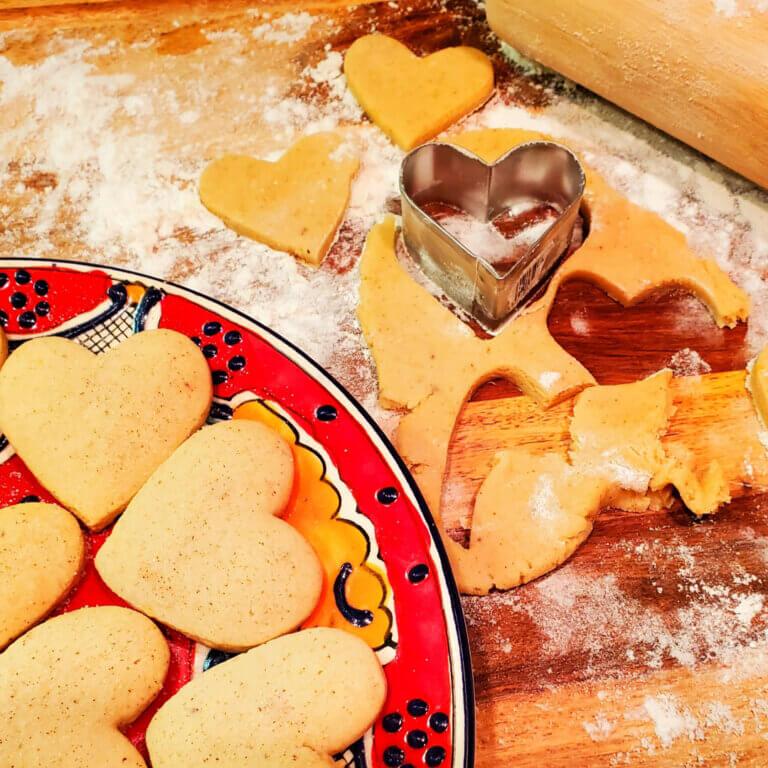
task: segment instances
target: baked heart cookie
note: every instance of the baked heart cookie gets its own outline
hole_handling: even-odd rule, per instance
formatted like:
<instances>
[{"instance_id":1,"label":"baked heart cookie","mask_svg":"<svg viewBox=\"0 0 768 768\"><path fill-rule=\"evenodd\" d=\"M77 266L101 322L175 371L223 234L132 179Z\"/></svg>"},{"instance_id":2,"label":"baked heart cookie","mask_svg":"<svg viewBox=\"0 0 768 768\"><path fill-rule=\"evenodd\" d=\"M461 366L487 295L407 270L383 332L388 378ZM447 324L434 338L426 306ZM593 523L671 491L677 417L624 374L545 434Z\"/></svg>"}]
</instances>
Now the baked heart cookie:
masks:
<instances>
[{"instance_id":1,"label":"baked heart cookie","mask_svg":"<svg viewBox=\"0 0 768 768\"><path fill-rule=\"evenodd\" d=\"M147 743L153 768L208 768L215 765L243 768L327 768L334 765L332 757L359 738L372 724L385 702L386 680L376 655L363 641L339 629L315 628L284 636L220 664L193 680L160 708L147 729Z\"/></svg>"},{"instance_id":2,"label":"baked heart cookie","mask_svg":"<svg viewBox=\"0 0 768 768\"><path fill-rule=\"evenodd\" d=\"M151 474L187 436L205 421L212 398L211 374L201 351L185 336L172 330L155 330L138 333L99 357L75 342L58 337L36 338L25 343L10 356L0 371L0 427L16 451L43 486L93 530L102 528L115 518Z\"/></svg>"},{"instance_id":3,"label":"baked heart cookie","mask_svg":"<svg viewBox=\"0 0 768 768\"><path fill-rule=\"evenodd\" d=\"M0 509L0 649L50 612L72 587L81 570L84 556L84 540L78 523L70 513L57 505L44 503L24 503Z\"/></svg>"},{"instance_id":4,"label":"baked heart cookie","mask_svg":"<svg viewBox=\"0 0 768 768\"><path fill-rule=\"evenodd\" d=\"M8 346L7 337L4 331L0 327L0 367L2 366L6 359L8 355Z\"/></svg>"},{"instance_id":5,"label":"baked heart cookie","mask_svg":"<svg viewBox=\"0 0 768 768\"><path fill-rule=\"evenodd\" d=\"M348 203L351 184L359 165L358 159L344 150L342 137L333 133L320 133L301 138L275 163L241 155L227 155L210 163L201 175L199 191L201 202L229 227L241 234L280 250L289 252L314 265L319 265L329 249Z\"/></svg>"},{"instance_id":6,"label":"baked heart cookie","mask_svg":"<svg viewBox=\"0 0 768 768\"><path fill-rule=\"evenodd\" d=\"M129 609L113 606L81 609L55 617L28 632L0 655L0 765L21 768L87 768L145 768L145 761L119 729L137 718L160 691L169 665L169 648L161 632L149 619Z\"/></svg>"},{"instance_id":7,"label":"baked heart cookie","mask_svg":"<svg viewBox=\"0 0 768 768\"><path fill-rule=\"evenodd\" d=\"M487 56L478 49L464 46L447 48L420 59L398 40L379 34L370 34L356 40L347 51L344 61L344 70L349 87L368 116L402 149L409 150L433 138L462 117L476 109L490 97L494 86L493 66Z\"/></svg>"},{"instance_id":8,"label":"baked heart cookie","mask_svg":"<svg viewBox=\"0 0 768 768\"><path fill-rule=\"evenodd\" d=\"M215 648L237 651L247 649L296 628L313 610L322 588L322 569L315 552L298 531L275 516L283 512L292 491L294 469L292 453L286 442L271 429L255 421L238 420L207 427L191 437L155 472L127 508L95 558L96 568L109 587L132 606L193 638Z\"/></svg>"}]
</instances>

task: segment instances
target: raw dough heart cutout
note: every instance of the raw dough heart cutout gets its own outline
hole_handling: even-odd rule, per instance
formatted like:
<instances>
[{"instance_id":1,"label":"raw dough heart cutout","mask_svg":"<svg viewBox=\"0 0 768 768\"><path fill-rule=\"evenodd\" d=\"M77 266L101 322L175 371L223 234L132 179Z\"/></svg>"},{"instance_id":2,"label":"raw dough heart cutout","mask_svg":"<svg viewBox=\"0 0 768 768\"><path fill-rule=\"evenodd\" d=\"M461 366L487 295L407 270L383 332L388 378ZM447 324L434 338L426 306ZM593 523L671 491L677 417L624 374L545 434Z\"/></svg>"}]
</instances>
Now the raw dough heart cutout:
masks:
<instances>
[{"instance_id":1,"label":"raw dough heart cutout","mask_svg":"<svg viewBox=\"0 0 768 768\"><path fill-rule=\"evenodd\" d=\"M169 329L138 333L99 357L73 341L57 337L37 338L25 343L10 356L0 371L0 427L13 447L42 485L90 528L102 528L115 518L159 464L193 431L205 421L213 394L209 368L200 350L185 336Z\"/></svg>"},{"instance_id":2,"label":"raw dough heart cutout","mask_svg":"<svg viewBox=\"0 0 768 768\"><path fill-rule=\"evenodd\" d=\"M417 56L395 39L379 34L371 34L356 40L345 54L344 69L349 87L368 116L401 148L408 150L432 138L486 101L493 91L494 79L493 67L487 56L475 48L461 46L444 49L423 58Z\"/></svg>"},{"instance_id":3,"label":"raw dough heart cutout","mask_svg":"<svg viewBox=\"0 0 768 768\"><path fill-rule=\"evenodd\" d=\"M110 588L136 608L195 639L215 648L236 651L247 649L295 628L311 613L319 597L322 584L321 564L310 545L293 527L274 516L283 512L292 491L294 468L290 448L276 433L258 422L239 420L207 427L191 437L153 475L129 505L95 558L96 569Z\"/></svg>"},{"instance_id":4,"label":"raw dough heart cutout","mask_svg":"<svg viewBox=\"0 0 768 768\"><path fill-rule=\"evenodd\" d=\"M0 509L0 649L50 612L72 587L81 570L84 554L83 536L76 520L68 511L56 505L43 503L24 503Z\"/></svg>"},{"instance_id":5,"label":"raw dough heart cutout","mask_svg":"<svg viewBox=\"0 0 768 768\"><path fill-rule=\"evenodd\" d=\"M339 629L315 628L282 637L222 663L187 684L157 712L147 731L147 743L154 768L208 768L215 765L244 768L326 768L335 765L331 757L358 739L368 729L385 703L386 681L375 653L361 640Z\"/></svg>"},{"instance_id":6,"label":"raw dough heart cutout","mask_svg":"<svg viewBox=\"0 0 768 768\"><path fill-rule=\"evenodd\" d=\"M358 159L346 152L339 134L319 133L303 138L294 144L276 163L239 155L227 155L208 164L201 177L199 192L202 203L234 231L278 249L289 252L314 265L319 265L327 253L346 209L352 180L359 166Z\"/></svg>"},{"instance_id":7,"label":"raw dough heart cutout","mask_svg":"<svg viewBox=\"0 0 768 768\"><path fill-rule=\"evenodd\" d=\"M78 610L58 616L31 630L0 655L0 707L4 716L0 732L0 766L56 766L60 768L78 768L88 766L103 768L145 768L145 761L119 729L135 720L161 690L169 664L169 648L161 632L148 618L126 608L106 606Z\"/></svg>"}]
</instances>

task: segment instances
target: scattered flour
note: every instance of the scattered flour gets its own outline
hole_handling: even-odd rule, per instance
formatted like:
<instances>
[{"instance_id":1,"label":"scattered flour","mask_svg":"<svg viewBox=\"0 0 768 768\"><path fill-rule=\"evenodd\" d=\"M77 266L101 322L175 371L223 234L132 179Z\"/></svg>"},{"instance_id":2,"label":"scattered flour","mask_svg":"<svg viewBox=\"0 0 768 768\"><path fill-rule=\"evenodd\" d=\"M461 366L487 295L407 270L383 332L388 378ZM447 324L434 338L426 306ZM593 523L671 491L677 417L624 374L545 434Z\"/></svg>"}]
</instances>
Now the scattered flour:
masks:
<instances>
[{"instance_id":1,"label":"scattered flour","mask_svg":"<svg viewBox=\"0 0 768 768\"><path fill-rule=\"evenodd\" d=\"M492 222L484 222L466 213L456 213L440 219L440 225L459 242L472 253L478 255L490 264L495 264L509 258L515 250L514 244L503 235Z\"/></svg>"},{"instance_id":2,"label":"scattered flour","mask_svg":"<svg viewBox=\"0 0 768 768\"><path fill-rule=\"evenodd\" d=\"M713 727L725 732L740 735L744 734L744 723L735 716L730 706L722 702L708 702L704 709L704 724L708 727Z\"/></svg>"},{"instance_id":3,"label":"scattered flour","mask_svg":"<svg viewBox=\"0 0 768 768\"><path fill-rule=\"evenodd\" d=\"M656 734L663 747L668 747L676 740L681 737L686 737L692 741L703 738L703 733L696 719L688 708L682 707L674 696L667 694L656 696L647 696L644 701L644 710L653 723Z\"/></svg>"},{"instance_id":4,"label":"scattered flour","mask_svg":"<svg viewBox=\"0 0 768 768\"><path fill-rule=\"evenodd\" d=\"M675 376L694 376L703 374L711 371L711 366L702 358L698 352L689 348L685 348L673 354L665 365L672 370Z\"/></svg>"},{"instance_id":5,"label":"scattered flour","mask_svg":"<svg viewBox=\"0 0 768 768\"><path fill-rule=\"evenodd\" d=\"M768 12L768 0L714 0L714 9L716 13L724 17L749 16L760 13L764 13Z\"/></svg>"},{"instance_id":6,"label":"scattered flour","mask_svg":"<svg viewBox=\"0 0 768 768\"><path fill-rule=\"evenodd\" d=\"M593 741L598 742L606 740L611 734L615 727L615 723L610 720L602 713L598 713L593 722L583 722L582 725L587 733Z\"/></svg>"},{"instance_id":7,"label":"scattered flour","mask_svg":"<svg viewBox=\"0 0 768 768\"><path fill-rule=\"evenodd\" d=\"M39 63L17 67L0 55L0 104L9 116L20 110L23 119L0 119L2 156L18 158L17 165L0 165L0 187L31 198L0 233L0 253L51 258L61 254L61 241L80 246L69 257L126 266L181 282L242 308L292 340L339 376L379 416L384 428L393 429L394 416L376 407L373 366L354 319L358 277L354 266L366 232L397 190L397 175L401 154L371 124L354 125L342 150L361 153L362 168L353 186L347 218L328 261L332 268L308 269L289 256L234 234L199 203L196 186L205 161L203 151L194 141L175 149L169 148L161 125L166 114L176 114L180 133L214 109L221 85L206 74L183 98L164 77L137 80L132 74L101 75L92 61L99 51L85 41L58 38L50 42L51 54ZM328 94L316 103L286 96L287 84L275 80L262 89L243 89L243 115L257 115L263 124L276 127L271 136L278 148L270 152L247 146L242 149L274 161L300 134L337 128L340 123L359 122L361 114L341 74L341 54L330 51L304 74L314 86L328 85ZM259 32L273 40L303 33L314 22L310 14L302 13L268 22L277 33ZM25 180L42 173L56 180L50 187L29 196ZM223 32L207 36L226 54L231 37Z\"/></svg>"},{"instance_id":8,"label":"scattered flour","mask_svg":"<svg viewBox=\"0 0 768 768\"><path fill-rule=\"evenodd\" d=\"M559 381L562 376L561 372L557 371L545 371L540 374L538 378L539 384L545 389L549 389L555 385Z\"/></svg>"},{"instance_id":9,"label":"scattered flour","mask_svg":"<svg viewBox=\"0 0 768 768\"><path fill-rule=\"evenodd\" d=\"M316 21L315 17L305 11L297 13L287 13L269 20L260 25L253 28L252 34L255 39L265 42L283 44L296 42L304 38Z\"/></svg>"},{"instance_id":10,"label":"scattered flour","mask_svg":"<svg viewBox=\"0 0 768 768\"><path fill-rule=\"evenodd\" d=\"M586 678L620 669L630 675L632 670L654 670L671 663L690 668L703 661L733 664L741 658L745 647L768 648L764 593L761 578L734 560L723 573L713 574L698 565L698 555L707 544L688 545L681 534L675 541L656 539L642 543L614 545L604 556L613 571L598 575L581 571L578 561L570 561L557 570L515 592L496 593L482 599L465 598L464 607L470 627L481 626L493 636L498 630L493 629L503 617L503 627L516 626L520 632L530 632L529 622L535 629L543 658L551 660L577 658ZM646 587L629 596L619 581L625 568L631 572L647 574L641 578ZM667 610L642 596L652 590L655 595L675 594L679 607ZM740 534L745 542L752 542L755 553L768 552L768 546L746 530Z\"/></svg>"},{"instance_id":11,"label":"scattered flour","mask_svg":"<svg viewBox=\"0 0 768 768\"><path fill-rule=\"evenodd\" d=\"M559 500L555 491L553 478L549 475L543 474L538 477L529 502L529 509L532 516L536 519L544 521L552 521L558 518L562 513Z\"/></svg>"}]
</instances>

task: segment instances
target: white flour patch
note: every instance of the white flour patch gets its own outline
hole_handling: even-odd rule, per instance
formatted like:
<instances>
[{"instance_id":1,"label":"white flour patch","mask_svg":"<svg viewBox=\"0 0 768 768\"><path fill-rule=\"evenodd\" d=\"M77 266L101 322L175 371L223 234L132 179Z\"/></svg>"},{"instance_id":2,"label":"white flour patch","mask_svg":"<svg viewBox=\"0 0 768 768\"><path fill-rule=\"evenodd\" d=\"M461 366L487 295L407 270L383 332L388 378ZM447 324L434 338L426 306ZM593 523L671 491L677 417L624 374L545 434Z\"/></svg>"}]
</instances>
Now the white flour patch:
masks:
<instances>
[{"instance_id":1,"label":"white flour patch","mask_svg":"<svg viewBox=\"0 0 768 768\"><path fill-rule=\"evenodd\" d=\"M713 6L716 13L724 17L749 16L768 12L768 0L713 0Z\"/></svg>"},{"instance_id":2,"label":"white flour patch","mask_svg":"<svg viewBox=\"0 0 768 768\"><path fill-rule=\"evenodd\" d=\"M562 374L557 371L544 371L539 376L539 384L545 389L549 389L555 385L561 378Z\"/></svg>"},{"instance_id":3,"label":"white flour patch","mask_svg":"<svg viewBox=\"0 0 768 768\"><path fill-rule=\"evenodd\" d=\"M315 17L305 11L297 13L288 13L269 20L253 28L252 34L255 39L269 43L287 44L296 42L304 38L316 21ZM264 14L265 18L269 18L269 14Z\"/></svg>"},{"instance_id":4,"label":"white flour patch","mask_svg":"<svg viewBox=\"0 0 768 768\"><path fill-rule=\"evenodd\" d=\"M682 737L686 737L691 740L702 739L703 733L696 719L690 710L680 705L674 696L666 694L656 696L646 696L643 705L645 712L652 721L657 736L663 747L669 747L676 740Z\"/></svg>"},{"instance_id":5,"label":"white flour patch","mask_svg":"<svg viewBox=\"0 0 768 768\"><path fill-rule=\"evenodd\" d=\"M586 721L582 723L584 729L593 741L598 742L606 740L614 730L616 724L610 720L602 713L598 713L592 722Z\"/></svg>"},{"instance_id":6,"label":"white flour patch","mask_svg":"<svg viewBox=\"0 0 768 768\"><path fill-rule=\"evenodd\" d=\"M689 348L685 348L673 354L666 363L666 367L670 368L676 376L680 377L685 376L694 376L703 374L711 371L711 367L701 356L698 352Z\"/></svg>"},{"instance_id":7,"label":"white flour patch","mask_svg":"<svg viewBox=\"0 0 768 768\"><path fill-rule=\"evenodd\" d=\"M740 735L744 734L744 723L735 716L730 706L722 702L710 702L704 707L705 725L729 733Z\"/></svg>"},{"instance_id":8,"label":"white flour patch","mask_svg":"<svg viewBox=\"0 0 768 768\"><path fill-rule=\"evenodd\" d=\"M549 475L544 474L538 477L528 504L531 515L537 520L551 522L559 517L562 513L560 502L555 491L553 478Z\"/></svg>"},{"instance_id":9,"label":"white flour patch","mask_svg":"<svg viewBox=\"0 0 768 768\"><path fill-rule=\"evenodd\" d=\"M733 611L745 627L749 627L756 616L761 613L764 607L764 596L759 594L750 594L736 597L738 601Z\"/></svg>"},{"instance_id":10,"label":"white flour patch","mask_svg":"<svg viewBox=\"0 0 768 768\"><path fill-rule=\"evenodd\" d=\"M514 244L503 235L492 222L483 222L466 213L460 212L440 219L440 225L470 252L480 257L492 265L509 258L515 249Z\"/></svg>"},{"instance_id":11,"label":"white flour patch","mask_svg":"<svg viewBox=\"0 0 768 768\"><path fill-rule=\"evenodd\" d=\"M587 318L587 314L585 309L579 309L572 314L570 318L570 325L573 332L577 335L588 335L591 329L590 324Z\"/></svg>"}]
</instances>

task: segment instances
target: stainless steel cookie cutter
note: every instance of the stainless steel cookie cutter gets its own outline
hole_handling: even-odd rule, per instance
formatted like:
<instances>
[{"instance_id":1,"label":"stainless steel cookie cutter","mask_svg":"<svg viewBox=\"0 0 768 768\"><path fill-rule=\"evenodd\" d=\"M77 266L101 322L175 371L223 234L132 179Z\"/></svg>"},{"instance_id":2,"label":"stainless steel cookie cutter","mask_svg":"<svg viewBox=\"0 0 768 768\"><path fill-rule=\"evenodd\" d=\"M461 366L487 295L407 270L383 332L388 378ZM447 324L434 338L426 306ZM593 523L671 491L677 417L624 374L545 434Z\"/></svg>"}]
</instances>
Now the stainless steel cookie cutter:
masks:
<instances>
[{"instance_id":1,"label":"stainless steel cookie cutter","mask_svg":"<svg viewBox=\"0 0 768 768\"><path fill-rule=\"evenodd\" d=\"M585 186L584 171L574 154L566 148L551 142L531 142L514 147L491 166L464 149L444 143L429 143L412 150L403 160L400 171L400 185L403 239L410 253L422 270L457 304L488 330L494 330L531 295L569 245ZM518 260L500 271L480 255L473 253L423 210L425 205L441 203L464 212L483 222L489 222L506 211L533 201L551 205L559 214L552 224Z\"/></svg>"}]
</instances>

